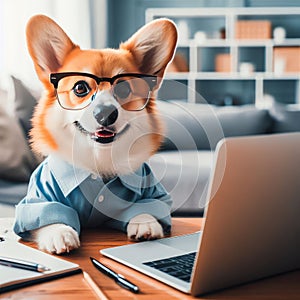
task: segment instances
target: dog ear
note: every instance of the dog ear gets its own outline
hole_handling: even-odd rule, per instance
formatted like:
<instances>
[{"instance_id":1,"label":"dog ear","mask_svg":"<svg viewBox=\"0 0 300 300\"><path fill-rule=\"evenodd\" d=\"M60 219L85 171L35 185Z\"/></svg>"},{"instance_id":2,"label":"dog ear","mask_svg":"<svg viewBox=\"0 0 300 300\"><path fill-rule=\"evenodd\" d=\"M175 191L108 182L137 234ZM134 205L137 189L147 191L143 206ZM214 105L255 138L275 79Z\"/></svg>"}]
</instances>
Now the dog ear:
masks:
<instances>
[{"instance_id":1,"label":"dog ear","mask_svg":"<svg viewBox=\"0 0 300 300\"><path fill-rule=\"evenodd\" d=\"M27 44L29 52L33 60L37 74L42 81L48 80L50 72L55 72L62 66L67 54L75 48L78 48L70 39L60 26L47 16L41 15L35 15L29 21L26 30Z\"/></svg>"},{"instance_id":2,"label":"dog ear","mask_svg":"<svg viewBox=\"0 0 300 300\"><path fill-rule=\"evenodd\" d=\"M147 24L140 29L126 42L120 45L120 49L125 49L131 52L142 73L156 75L162 78L166 67L173 57L177 42L177 30L175 24L171 21L167 19L158 19Z\"/></svg>"}]
</instances>

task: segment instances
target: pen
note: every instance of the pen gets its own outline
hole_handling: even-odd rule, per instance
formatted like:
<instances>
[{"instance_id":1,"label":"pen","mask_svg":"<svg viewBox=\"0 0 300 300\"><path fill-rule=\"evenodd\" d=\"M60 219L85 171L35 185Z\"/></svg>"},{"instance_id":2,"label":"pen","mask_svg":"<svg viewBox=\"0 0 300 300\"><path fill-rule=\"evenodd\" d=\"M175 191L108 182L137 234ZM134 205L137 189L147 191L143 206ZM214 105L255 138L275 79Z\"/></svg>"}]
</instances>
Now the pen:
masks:
<instances>
[{"instance_id":1,"label":"pen","mask_svg":"<svg viewBox=\"0 0 300 300\"><path fill-rule=\"evenodd\" d=\"M49 271L50 269L40 264L35 263L13 258L8 257L4 257L0 256L0 265L4 265L5 266L19 268L37 272L40 272Z\"/></svg>"},{"instance_id":2,"label":"pen","mask_svg":"<svg viewBox=\"0 0 300 300\"><path fill-rule=\"evenodd\" d=\"M137 286L126 279L121 275L116 273L106 266L104 265L94 258L90 257L91 261L96 268L103 273L110 277L114 279L116 283L120 285L122 287L131 291L132 292L137 293L139 292L139 288Z\"/></svg>"},{"instance_id":3,"label":"pen","mask_svg":"<svg viewBox=\"0 0 300 300\"><path fill-rule=\"evenodd\" d=\"M108 300L108 299L101 290L98 286L93 280L90 276L89 274L84 271L83 270L83 275L85 280L88 284L90 287L98 297L99 299L104 300Z\"/></svg>"}]
</instances>

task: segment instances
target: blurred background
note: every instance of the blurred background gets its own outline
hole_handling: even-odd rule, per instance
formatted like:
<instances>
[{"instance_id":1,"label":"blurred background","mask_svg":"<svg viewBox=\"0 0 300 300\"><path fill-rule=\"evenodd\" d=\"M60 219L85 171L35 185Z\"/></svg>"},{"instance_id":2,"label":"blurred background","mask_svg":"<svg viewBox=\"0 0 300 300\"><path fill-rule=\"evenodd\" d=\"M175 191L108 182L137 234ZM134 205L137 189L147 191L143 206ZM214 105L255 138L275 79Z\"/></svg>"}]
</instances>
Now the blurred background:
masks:
<instances>
[{"instance_id":1,"label":"blurred background","mask_svg":"<svg viewBox=\"0 0 300 300\"><path fill-rule=\"evenodd\" d=\"M5 84L7 74L14 75L23 81L29 87L35 88L38 83L31 60L27 51L25 32L26 24L31 16L37 14L45 14L52 18L61 25L61 26L75 42L85 48L96 47L100 48L106 46L107 16L107 5L106 0L96 0L92 1L88 0L63 0L65 1L53 0L38 1L32 0L0 0L0 72L2 76L2 83Z\"/></svg>"},{"instance_id":2,"label":"blurred background","mask_svg":"<svg viewBox=\"0 0 300 300\"><path fill-rule=\"evenodd\" d=\"M55 19L71 37L75 43L79 44L83 48L89 48L118 47L119 43L125 40L141 26L146 22L146 10L150 8L182 8L201 7L205 8L222 7L279 7L283 6L288 7L300 7L300 0L62 0L45 0L41 1L31 0L0 0L0 86L5 84L5 78L7 74L13 75L24 81L29 86L38 84L26 47L25 34L25 27L28 20L33 14L45 14ZM299 20L298 29L300 24Z\"/></svg>"},{"instance_id":3,"label":"blurred background","mask_svg":"<svg viewBox=\"0 0 300 300\"><path fill-rule=\"evenodd\" d=\"M25 28L30 17L36 14L45 14L54 19L80 48L117 48L120 42L127 40L135 31L147 22L160 17L168 17L176 23L179 31L179 41L175 57L169 68L158 96L158 104L167 126L167 135L159 153L155 156L151 166L174 199L173 211L180 214L192 215L202 213L213 151L218 141L223 137L300 131L300 0L39 0L0 0L0 216L14 216L14 207L26 194L29 177L41 159L31 152L29 138L32 113L42 91L26 47ZM185 133L180 134L180 127Z\"/></svg>"}]
</instances>

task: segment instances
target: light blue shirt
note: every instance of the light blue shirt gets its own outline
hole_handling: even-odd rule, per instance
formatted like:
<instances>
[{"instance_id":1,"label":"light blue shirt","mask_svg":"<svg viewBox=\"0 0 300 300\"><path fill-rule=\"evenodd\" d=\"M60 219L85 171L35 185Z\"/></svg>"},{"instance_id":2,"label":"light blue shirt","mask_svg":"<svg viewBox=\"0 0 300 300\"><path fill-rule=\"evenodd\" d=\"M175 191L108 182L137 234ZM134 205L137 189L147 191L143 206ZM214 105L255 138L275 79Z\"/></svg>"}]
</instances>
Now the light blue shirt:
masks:
<instances>
[{"instance_id":1,"label":"light blue shirt","mask_svg":"<svg viewBox=\"0 0 300 300\"><path fill-rule=\"evenodd\" d=\"M70 226L80 233L81 227L96 227L104 223L111 227L125 231L128 223L134 216L144 213L152 215L160 222L165 232L169 232L171 227L171 220L170 213L172 202L169 195L153 174L149 166L145 163L134 173L112 178L106 182L100 177L94 175L85 170L77 168L55 156L50 156L41 163L33 173L30 179L27 196L16 206L16 220L14 226L15 233L25 238L30 230L36 229L46 225L57 223L62 223Z\"/></svg>"}]
</instances>

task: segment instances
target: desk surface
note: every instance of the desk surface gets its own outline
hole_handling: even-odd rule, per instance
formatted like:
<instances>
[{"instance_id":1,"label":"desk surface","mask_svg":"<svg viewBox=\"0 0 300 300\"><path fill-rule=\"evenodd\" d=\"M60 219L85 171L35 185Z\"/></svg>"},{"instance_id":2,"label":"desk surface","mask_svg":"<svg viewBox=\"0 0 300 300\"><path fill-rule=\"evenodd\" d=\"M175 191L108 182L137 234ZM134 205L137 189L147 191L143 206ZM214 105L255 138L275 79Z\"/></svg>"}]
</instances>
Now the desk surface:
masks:
<instances>
[{"instance_id":1,"label":"desk surface","mask_svg":"<svg viewBox=\"0 0 300 300\"><path fill-rule=\"evenodd\" d=\"M118 299L116 300L134 299L153 300L154 296L157 299L176 299L180 300L193 299L193 297L189 296L151 278L120 264L102 256L98 251L104 248L128 244L125 234L114 230L104 229L95 229L83 231L81 238L81 247L67 255L60 256L65 259L79 264L90 276L97 284L108 299ZM298 271L262 280L234 288L221 291L217 293L211 294L199 299L270 299L274 300L291 299L300 299L300 271ZM58 299L67 300L74 300L79 299L83 300L94 299L98 298L85 280L82 274L79 274L35 285L5 293L0 295L0 299L31 299L54 300ZM97 271L92 265L89 260L90 255L97 258L117 272L123 274L130 280L140 287L141 293L136 295L120 287L111 279ZM195 232L201 228L202 219L198 218L174 218L172 235L177 235ZM25 244L33 245L31 242Z\"/></svg>"}]
</instances>

